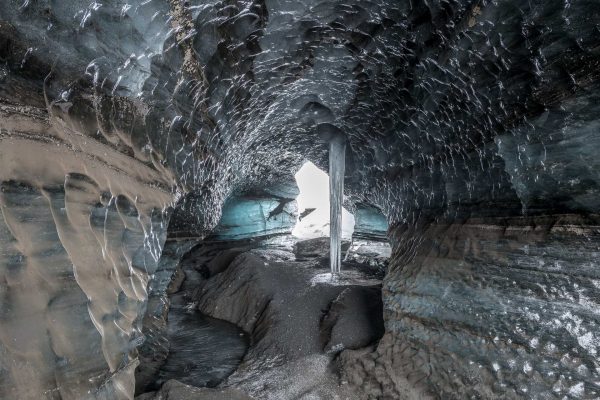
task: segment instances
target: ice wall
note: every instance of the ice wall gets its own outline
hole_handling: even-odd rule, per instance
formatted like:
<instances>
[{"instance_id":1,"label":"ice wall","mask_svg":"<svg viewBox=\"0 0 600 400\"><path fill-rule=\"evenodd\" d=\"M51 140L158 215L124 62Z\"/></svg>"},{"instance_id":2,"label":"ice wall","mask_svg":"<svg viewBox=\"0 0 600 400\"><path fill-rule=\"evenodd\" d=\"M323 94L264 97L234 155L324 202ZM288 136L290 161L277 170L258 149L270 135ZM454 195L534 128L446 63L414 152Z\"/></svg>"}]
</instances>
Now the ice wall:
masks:
<instances>
[{"instance_id":1,"label":"ice wall","mask_svg":"<svg viewBox=\"0 0 600 400\"><path fill-rule=\"evenodd\" d=\"M353 238L360 239L380 241L387 241L388 222L386 218L380 210L371 206L367 206L360 204L358 204L354 212L355 218L355 225Z\"/></svg>"},{"instance_id":2,"label":"ice wall","mask_svg":"<svg viewBox=\"0 0 600 400\"><path fill-rule=\"evenodd\" d=\"M239 197L235 196L227 200L223 208L222 216L211 237L218 240L235 240L279 234L290 233L295 225L297 216L297 207L294 199L289 199L273 197Z\"/></svg>"},{"instance_id":3,"label":"ice wall","mask_svg":"<svg viewBox=\"0 0 600 400\"><path fill-rule=\"evenodd\" d=\"M384 313L386 321L386 334L373 353L362 355L347 353L341 357L347 365L347 379L364 389L364 398L410 398L414 397L459 399L473 397L519 399L593 399L599 396L598 376L599 372L598 354L600 343L598 336L599 278L596 256L598 239L598 219L563 215L551 217L507 218L474 218L458 223L429 225L425 230L408 230L402 236L405 247L396 247L384 287ZM416 235L419 239L419 245L412 240Z\"/></svg>"},{"instance_id":4,"label":"ice wall","mask_svg":"<svg viewBox=\"0 0 600 400\"><path fill-rule=\"evenodd\" d=\"M141 163L133 161L104 145L62 127L60 132L34 109L20 108L18 113L28 112L28 123L19 123L12 106L4 105L1 110L3 134L0 138L0 202L2 213L0 225L0 283L1 312L0 335L0 397L25 399L40 397L71 399L102 398L127 398L132 394L133 372L137 362L136 348L141 338L139 315L145 310L146 286L157 265L166 231L165 211L171 202L172 197L162 176Z\"/></svg>"}]
</instances>

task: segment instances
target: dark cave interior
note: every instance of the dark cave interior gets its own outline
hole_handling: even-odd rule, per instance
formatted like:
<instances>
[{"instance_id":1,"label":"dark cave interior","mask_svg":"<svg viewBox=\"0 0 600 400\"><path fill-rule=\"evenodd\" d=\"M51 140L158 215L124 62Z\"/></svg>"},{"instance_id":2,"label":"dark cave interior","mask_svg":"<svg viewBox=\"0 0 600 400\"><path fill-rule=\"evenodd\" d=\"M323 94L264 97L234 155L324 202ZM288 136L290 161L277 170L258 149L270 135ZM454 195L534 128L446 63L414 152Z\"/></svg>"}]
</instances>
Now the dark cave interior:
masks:
<instances>
[{"instance_id":1,"label":"dark cave interior","mask_svg":"<svg viewBox=\"0 0 600 400\"><path fill-rule=\"evenodd\" d=\"M199 0L2 0L0 10L0 398L13 399L312 399L597 399L600 395L600 88L600 3L596 0L225 0L214 2ZM307 160L323 170L328 169L328 139L342 135L346 141L345 206L357 218L352 243L344 243L344 276L335 285L320 278L327 270L327 240L292 240L290 233L297 219L295 174Z\"/></svg>"}]
</instances>

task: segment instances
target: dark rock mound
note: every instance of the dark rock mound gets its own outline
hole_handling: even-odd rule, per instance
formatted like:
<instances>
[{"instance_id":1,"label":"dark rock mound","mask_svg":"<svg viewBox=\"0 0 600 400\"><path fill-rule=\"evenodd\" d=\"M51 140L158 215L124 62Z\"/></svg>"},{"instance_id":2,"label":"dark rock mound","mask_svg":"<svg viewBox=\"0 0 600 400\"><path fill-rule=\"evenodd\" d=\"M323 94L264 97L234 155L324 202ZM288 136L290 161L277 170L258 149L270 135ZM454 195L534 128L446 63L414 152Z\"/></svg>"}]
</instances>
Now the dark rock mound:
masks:
<instances>
[{"instance_id":1,"label":"dark rock mound","mask_svg":"<svg viewBox=\"0 0 600 400\"><path fill-rule=\"evenodd\" d=\"M317 238L299 241L294 245L294 253L298 261L304 261L315 258L329 258L330 248L330 237L320 237ZM350 245L349 241L342 241L342 252L347 251Z\"/></svg>"},{"instance_id":2,"label":"dark rock mound","mask_svg":"<svg viewBox=\"0 0 600 400\"><path fill-rule=\"evenodd\" d=\"M381 282L355 271L346 271L342 279L332 280L326 269L315 268L314 262L272 262L251 252L247 252L237 256L225 270L202 283L195 300L202 313L234 323L250 334L251 346L239 368L227 380L225 385L236 387L262 399L292 399L303 393L317 399L328 399L337 396L351 399L358 398L338 381L333 362L337 353L346 348L355 349L378 341L383 333Z\"/></svg>"},{"instance_id":3,"label":"dark rock mound","mask_svg":"<svg viewBox=\"0 0 600 400\"><path fill-rule=\"evenodd\" d=\"M321 321L321 337L325 352L330 352L339 349L357 349L367 346L383 336L384 330L384 324L382 312L381 289L377 287L362 287L352 286L343 290L331 304L329 309Z\"/></svg>"}]
</instances>

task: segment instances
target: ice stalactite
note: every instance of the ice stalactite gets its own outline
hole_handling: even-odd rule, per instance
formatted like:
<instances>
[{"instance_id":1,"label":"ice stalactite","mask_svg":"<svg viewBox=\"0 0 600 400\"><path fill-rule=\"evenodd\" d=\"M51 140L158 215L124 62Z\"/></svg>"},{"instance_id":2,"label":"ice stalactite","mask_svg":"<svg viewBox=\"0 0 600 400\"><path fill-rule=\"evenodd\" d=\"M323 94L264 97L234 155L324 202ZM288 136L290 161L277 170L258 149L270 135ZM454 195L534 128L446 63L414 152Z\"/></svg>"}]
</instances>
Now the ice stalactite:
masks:
<instances>
[{"instance_id":1,"label":"ice stalactite","mask_svg":"<svg viewBox=\"0 0 600 400\"><path fill-rule=\"evenodd\" d=\"M342 213L345 169L345 150L346 146L345 139L339 135L330 140L329 163L330 195L330 262L332 275L339 274L341 269L341 245L342 223Z\"/></svg>"}]
</instances>

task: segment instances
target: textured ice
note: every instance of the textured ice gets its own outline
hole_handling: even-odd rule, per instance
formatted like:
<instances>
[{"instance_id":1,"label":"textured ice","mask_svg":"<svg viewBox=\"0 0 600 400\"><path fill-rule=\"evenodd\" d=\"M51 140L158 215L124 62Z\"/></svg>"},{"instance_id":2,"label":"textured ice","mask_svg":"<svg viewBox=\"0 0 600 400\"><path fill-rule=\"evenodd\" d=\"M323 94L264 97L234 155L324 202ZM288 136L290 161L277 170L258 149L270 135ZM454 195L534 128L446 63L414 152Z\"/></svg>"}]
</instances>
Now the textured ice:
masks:
<instances>
[{"instance_id":1,"label":"textured ice","mask_svg":"<svg viewBox=\"0 0 600 400\"><path fill-rule=\"evenodd\" d=\"M290 233L295 225L297 217L297 207L293 199L275 198L260 198L262 197L249 198L231 197L225 204L223 208L221 219L214 231L214 238L221 240L235 240L277 234Z\"/></svg>"},{"instance_id":2,"label":"textured ice","mask_svg":"<svg viewBox=\"0 0 600 400\"><path fill-rule=\"evenodd\" d=\"M90 2L5 0L0 7L0 398L131 399L148 299L168 231L202 239L229 215L253 216L240 232L254 236L254 222L265 225L258 203L238 203L245 212L222 213L226 201L293 182L293 175L307 159L327 171L327 134L342 134L347 140L345 191L349 210L364 205L380 210L389 224L388 235L393 250L383 292L386 333L375 349L340 354L341 375L362 399L438 396L444 398L599 398L600 366L598 362L600 200L600 4L595 0L410 1L406 0L207 1L143 0Z\"/></svg>"},{"instance_id":3,"label":"textured ice","mask_svg":"<svg viewBox=\"0 0 600 400\"><path fill-rule=\"evenodd\" d=\"M381 211L373 207L366 206L358 204L354 213L355 217L355 224L353 238L357 238L361 239L387 241L388 221Z\"/></svg>"}]
</instances>

